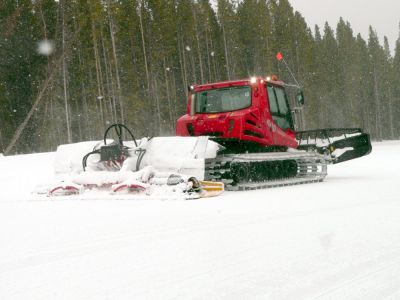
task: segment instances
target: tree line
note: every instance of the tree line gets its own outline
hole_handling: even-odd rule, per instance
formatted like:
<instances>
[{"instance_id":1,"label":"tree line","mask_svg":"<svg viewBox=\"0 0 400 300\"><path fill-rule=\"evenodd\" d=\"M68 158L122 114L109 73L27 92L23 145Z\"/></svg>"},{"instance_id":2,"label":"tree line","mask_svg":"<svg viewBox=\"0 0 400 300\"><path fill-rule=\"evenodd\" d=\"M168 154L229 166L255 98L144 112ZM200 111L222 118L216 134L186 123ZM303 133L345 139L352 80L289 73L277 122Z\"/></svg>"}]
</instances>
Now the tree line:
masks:
<instances>
[{"instance_id":1,"label":"tree line","mask_svg":"<svg viewBox=\"0 0 400 300\"><path fill-rule=\"evenodd\" d=\"M275 57L276 52L281 52L293 73L303 87L307 102L303 111L302 129L334 127L362 127L376 140L400 138L400 38L392 56L387 37L382 46L374 29L370 26L368 40L354 33L349 22L340 19L334 29L327 22L323 28L310 28L301 14L293 9L288 0L219 0L212 3L206 0L20 0L16 1L1 1L0 7L0 152L17 153L55 150L56 146L63 143L100 139L106 127L115 122L124 123L134 130L136 136L174 135L176 118L184 113L189 85L261 75L265 76L275 74L288 83L292 83L293 79L288 71Z\"/></svg>"}]
</instances>

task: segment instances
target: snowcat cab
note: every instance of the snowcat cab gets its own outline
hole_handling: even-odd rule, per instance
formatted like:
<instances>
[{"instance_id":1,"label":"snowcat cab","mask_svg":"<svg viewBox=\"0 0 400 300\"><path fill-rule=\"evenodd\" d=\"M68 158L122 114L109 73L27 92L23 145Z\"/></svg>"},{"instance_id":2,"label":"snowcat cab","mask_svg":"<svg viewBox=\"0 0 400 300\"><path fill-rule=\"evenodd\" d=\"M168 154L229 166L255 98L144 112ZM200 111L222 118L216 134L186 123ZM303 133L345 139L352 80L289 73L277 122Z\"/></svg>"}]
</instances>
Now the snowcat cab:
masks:
<instances>
[{"instance_id":1,"label":"snowcat cab","mask_svg":"<svg viewBox=\"0 0 400 300\"><path fill-rule=\"evenodd\" d=\"M247 151L253 148L266 147L283 148L287 147L296 148L298 144L295 131L292 113L283 83L275 78L268 78L254 77L248 80L240 80L201 85L191 87L186 115L178 119L176 132L178 136L192 136L207 135L228 148L234 147L236 151Z\"/></svg>"}]
</instances>

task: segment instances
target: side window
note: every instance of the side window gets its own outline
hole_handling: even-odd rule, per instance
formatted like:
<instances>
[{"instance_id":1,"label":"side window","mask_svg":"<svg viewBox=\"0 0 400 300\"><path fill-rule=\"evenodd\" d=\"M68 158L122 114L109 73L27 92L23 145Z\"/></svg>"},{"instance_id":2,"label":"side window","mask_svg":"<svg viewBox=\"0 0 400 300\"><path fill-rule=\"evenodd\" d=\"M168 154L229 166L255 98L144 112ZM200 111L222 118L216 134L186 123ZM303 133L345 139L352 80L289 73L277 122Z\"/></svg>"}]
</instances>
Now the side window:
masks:
<instances>
[{"instance_id":1,"label":"side window","mask_svg":"<svg viewBox=\"0 0 400 300\"><path fill-rule=\"evenodd\" d=\"M271 86L267 86L267 91L268 95L269 103L271 114L276 114L280 111L278 111L278 107L277 100L275 95L274 88Z\"/></svg>"},{"instance_id":2,"label":"side window","mask_svg":"<svg viewBox=\"0 0 400 300\"><path fill-rule=\"evenodd\" d=\"M279 88L275 88L279 110L280 114L285 115L287 114L289 110L288 107L286 99L286 96L283 90Z\"/></svg>"},{"instance_id":3,"label":"side window","mask_svg":"<svg viewBox=\"0 0 400 300\"><path fill-rule=\"evenodd\" d=\"M267 86L267 90L269 102L270 110L272 117L275 122L281 129L285 130L289 128L293 128L293 123L286 96L285 92L282 88L270 86Z\"/></svg>"}]
</instances>

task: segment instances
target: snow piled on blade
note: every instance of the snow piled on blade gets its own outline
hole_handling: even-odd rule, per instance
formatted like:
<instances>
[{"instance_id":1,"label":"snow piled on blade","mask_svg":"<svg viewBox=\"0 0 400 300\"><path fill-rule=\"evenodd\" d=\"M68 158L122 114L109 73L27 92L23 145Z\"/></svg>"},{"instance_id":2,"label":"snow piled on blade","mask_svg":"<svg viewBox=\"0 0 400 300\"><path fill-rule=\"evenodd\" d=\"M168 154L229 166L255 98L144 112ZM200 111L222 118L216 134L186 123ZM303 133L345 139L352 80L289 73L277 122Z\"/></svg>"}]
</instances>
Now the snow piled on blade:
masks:
<instances>
[{"instance_id":1,"label":"snow piled on blade","mask_svg":"<svg viewBox=\"0 0 400 300\"><path fill-rule=\"evenodd\" d=\"M78 193L81 198L91 197L108 198L110 193L119 195L123 192L134 192L136 196L141 192L143 197L166 195L181 199L189 199L198 198L202 195L220 195L223 191L223 187L214 193L203 193L201 188L194 187L192 177L198 180L204 180L205 158L215 157L220 146L216 143L208 140L206 136L200 137L167 137L143 138L134 142L125 142L123 147L128 147L126 158L118 162L122 169L116 168L116 160L101 159L104 142L100 141L92 141L61 145L57 149L55 156L55 179L46 188L46 184L40 184L33 190L38 194L50 196L64 196ZM107 140L105 149L110 150L109 145L118 152L119 146L111 140ZM102 196L94 196L93 191L107 193ZM179 182L173 182L175 177L179 178Z\"/></svg>"},{"instance_id":2,"label":"snow piled on blade","mask_svg":"<svg viewBox=\"0 0 400 300\"><path fill-rule=\"evenodd\" d=\"M193 176L200 180L204 179L205 158L214 158L220 146L215 142L208 140L208 137L204 136L199 137L158 137L151 140L143 160L142 166L152 166L159 171L164 172L176 172L180 174L184 174L189 176Z\"/></svg>"},{"instance_id":3,"label":"snow piled on blade","mask_svg":"<svg viewBox=\"0 0 400 300\"><path fill-rule=\"evenodd\" d=\"M399 165L400 142L373 143L374 151L369 155L346 163L329 166L328 176L323 183L241 192L225 192L222 196L194 201L163 201L163 195L150 201L131 195L115 198L89 190L90 196L55 197L44 201L31 193L34 186L53 177L52 163L54 153L0 157L0 298L9 300L20 299L194 299L397 299L400 294L400 212Z\"/></svg>"},{"instance_id":4,"label":"snow piled on blade","mask_svg":"<svg viewBox=\"0 0 400 300\"><path fill-rule=\"evenodd\" d=\"M79 173L83 171L82 162L82 158L88 153L99 147L103 143L98 141L87 141L71 144L66 144L58 146L57 150L55 153L54 166L54 170L56 175L62 174ZM95 153L89 162L89 164L93 161L94 163L98 161L101 157ZM113 141L109 140L106 142L110 143Z\"/></svg>"}]
</instances>

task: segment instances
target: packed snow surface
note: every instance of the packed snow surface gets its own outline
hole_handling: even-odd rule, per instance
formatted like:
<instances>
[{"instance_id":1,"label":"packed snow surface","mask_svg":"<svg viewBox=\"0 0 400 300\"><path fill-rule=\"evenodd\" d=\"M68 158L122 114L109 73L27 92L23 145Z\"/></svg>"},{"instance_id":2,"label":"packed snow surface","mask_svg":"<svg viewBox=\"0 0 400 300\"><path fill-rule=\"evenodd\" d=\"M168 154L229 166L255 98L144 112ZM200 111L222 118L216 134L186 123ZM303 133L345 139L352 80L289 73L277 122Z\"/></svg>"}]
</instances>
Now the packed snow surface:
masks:
<instances>
[{"instance_id":1,"label":"packed snow surface","mask_svg":"<svg viewBox=\"0 0 400 300\"><path fill-rule=\"evenodd\" d=\"M67 197L48 198L30 193L40 184L53 180L53 153L0 157L0 299L334 299L400 299L400 142L374 143L372 153L365 157L329 167L327 179L322 183L244 192L226 192L219 197L187 201L165 197L142 198L138 195L108 195L92 193Z\"/></svg>"}]
</instances>

